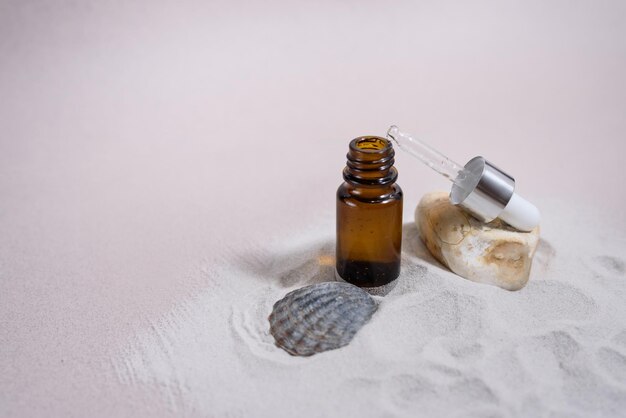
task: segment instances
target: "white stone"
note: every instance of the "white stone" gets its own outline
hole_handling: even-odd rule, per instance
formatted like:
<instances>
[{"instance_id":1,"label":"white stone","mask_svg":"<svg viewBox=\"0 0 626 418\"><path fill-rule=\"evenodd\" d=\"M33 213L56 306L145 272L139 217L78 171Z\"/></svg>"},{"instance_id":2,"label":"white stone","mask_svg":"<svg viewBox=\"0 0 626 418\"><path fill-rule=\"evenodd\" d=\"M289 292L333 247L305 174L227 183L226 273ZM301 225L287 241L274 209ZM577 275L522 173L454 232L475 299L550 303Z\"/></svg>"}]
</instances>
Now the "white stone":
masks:
<instances>
[{"instance_id":1,"label":"white stone","mask_svg":"<svg viewBox=\"0 0 626 418\"><path fill-rule=\"evenodd\" d=\"M433 256L452 271L460 276L475 282L493 285L509 290L520 290L528 281L533 257L539 240L539 226L530 232L521 232L498 220L486 224L479 221L459 207L452 205L446 192L432 192L423 197L415 211L415 220L422 239Z\"/></svg>"}]
</instances>

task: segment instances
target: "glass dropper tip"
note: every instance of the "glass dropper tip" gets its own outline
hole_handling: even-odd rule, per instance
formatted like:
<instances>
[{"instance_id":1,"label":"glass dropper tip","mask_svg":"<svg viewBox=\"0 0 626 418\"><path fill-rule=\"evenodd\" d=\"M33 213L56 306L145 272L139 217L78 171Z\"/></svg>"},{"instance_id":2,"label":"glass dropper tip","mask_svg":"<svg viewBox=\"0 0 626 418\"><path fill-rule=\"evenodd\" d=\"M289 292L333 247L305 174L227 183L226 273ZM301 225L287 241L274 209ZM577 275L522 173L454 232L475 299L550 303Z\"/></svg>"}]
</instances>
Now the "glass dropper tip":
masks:
<instances>
[{"instance_id":1,"label":"glass dropper tip","mask_svg":"<svg viewBox=\"0 0 626 418\"><path fill-rule=\"evenodd\" d=\"M397 139L396 138L399 132L399 128L395 125L391 125L388 130L386 136L391 139L397 144L400 145Z\"/></svg>"}]
</instances>

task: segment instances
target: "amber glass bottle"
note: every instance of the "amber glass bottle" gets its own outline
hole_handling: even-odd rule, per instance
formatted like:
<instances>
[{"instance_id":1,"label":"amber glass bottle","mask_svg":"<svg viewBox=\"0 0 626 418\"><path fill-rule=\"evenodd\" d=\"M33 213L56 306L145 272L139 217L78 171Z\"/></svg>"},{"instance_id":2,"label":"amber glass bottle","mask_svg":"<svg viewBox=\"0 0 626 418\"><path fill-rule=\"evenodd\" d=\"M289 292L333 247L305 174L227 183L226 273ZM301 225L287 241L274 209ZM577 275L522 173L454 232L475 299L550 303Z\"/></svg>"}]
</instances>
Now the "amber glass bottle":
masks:
<instances>
[{"instance_id":1,"label":"amber glass bottle","mask_svg":"<svg viewBox=\"0 0 626 418\"><path fill-rule=\"evenodd\" d=\"M336 264L337 274L346 281L361 287L376 287L388 284L398 277L400 269L402 230L402 190L395 182L397 178L397 170L393 167L395 155L391 142L381 137L365 136L350 141L347 157L347 165L343 172L344 182L337 190L337 213Z\"/></svg>"}]
</instances>

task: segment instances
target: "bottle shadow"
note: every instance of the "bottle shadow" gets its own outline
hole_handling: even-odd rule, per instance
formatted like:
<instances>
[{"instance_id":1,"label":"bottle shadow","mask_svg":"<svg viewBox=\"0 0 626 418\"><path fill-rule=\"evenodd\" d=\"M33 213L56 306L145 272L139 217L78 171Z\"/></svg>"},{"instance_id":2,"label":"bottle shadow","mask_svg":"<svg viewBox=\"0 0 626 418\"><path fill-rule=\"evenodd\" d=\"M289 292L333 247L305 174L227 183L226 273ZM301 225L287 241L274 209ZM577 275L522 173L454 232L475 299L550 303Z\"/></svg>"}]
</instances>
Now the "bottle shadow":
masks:
<instances>
[{"instance_id":1,"label":"bottle shadow","mask_svg":"<svg viewBox=\"0 0 626 418\"><path fill-rule=\"evenodd\" d=\"M268 284L285 289L292 289L323 282L336 281L335 270L335 239L314 240L295 249L287 250L283 252L249 253L242 253L235 256L234 265L240 272ZM419 279L427 276L438 277L438 272L450 272L450 270L433 257L420 237L418 227L412 222L403 224L403 232L400 276L389 288L383 291L382 295L386 294L392 290L395 286L400 285L396 293L402 292L409 283L418 283ZM534 258L533 269L535 275L545 275L549 269L556 252L552 245L544 239L540 239Z\"/></svg>"},{"instance_id":2,"label":"bottle shadow","mask_svg":"<svg viewBox=\"0 0 626 418\"><path fill-rule=\"evenodd\" d=\"M237 268L243 273L282 288L289 288L300 287L322 282L335 281L335 239L328 239L308 244L299 249L263 255L257 254L241 254L236 256L235 263ZM413 264L425 263L438 268L448 270L432 256L420 238L418 230L414 222L403 224L402 253L402 268L400 276L411 275L414 269L408 268Z\"/></svg>"}]
</instances>

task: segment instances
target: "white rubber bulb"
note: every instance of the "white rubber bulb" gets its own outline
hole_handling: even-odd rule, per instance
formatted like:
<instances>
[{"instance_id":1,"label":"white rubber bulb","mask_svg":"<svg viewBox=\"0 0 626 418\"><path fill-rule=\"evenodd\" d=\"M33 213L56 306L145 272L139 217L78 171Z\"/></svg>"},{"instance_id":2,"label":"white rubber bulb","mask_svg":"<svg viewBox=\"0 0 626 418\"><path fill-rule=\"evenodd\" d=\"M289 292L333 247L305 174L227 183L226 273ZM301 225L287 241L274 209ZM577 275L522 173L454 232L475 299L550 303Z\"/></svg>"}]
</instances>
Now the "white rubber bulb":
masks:
<instances>
[{"instance_id":1,"label":"white rubber bulb","mask_svg":"<svg viewBox=\"0 0 626 418\"><path fill-rule=\"evenodd\" d=\"M499 217L510 225L519 230L528 232L531 231L540 224L541 216L537 207L522 197L515 193L514 193L504 210L500 213Z\"/></svg>"}]
</instances>

